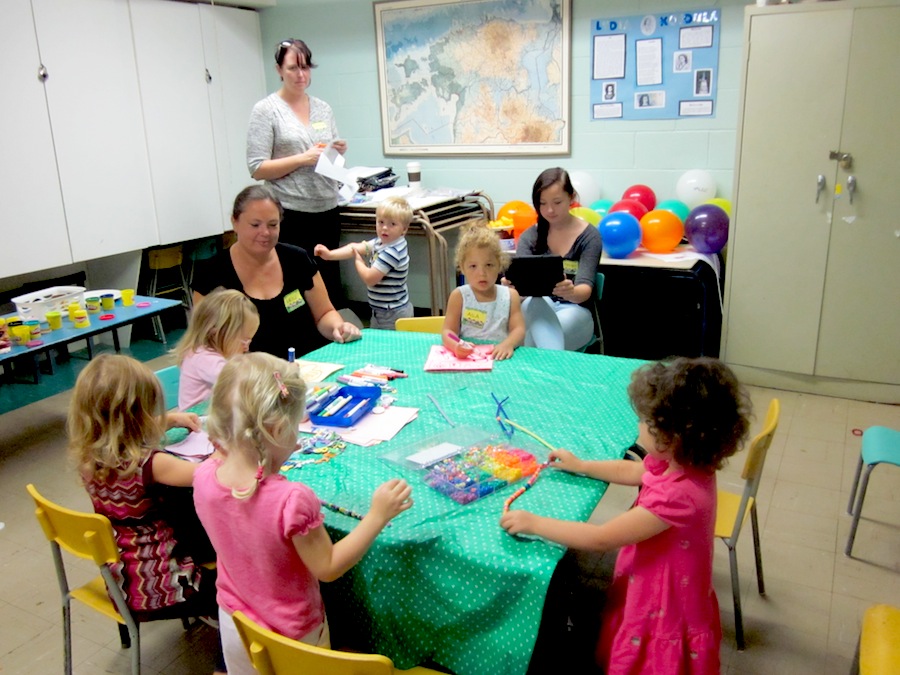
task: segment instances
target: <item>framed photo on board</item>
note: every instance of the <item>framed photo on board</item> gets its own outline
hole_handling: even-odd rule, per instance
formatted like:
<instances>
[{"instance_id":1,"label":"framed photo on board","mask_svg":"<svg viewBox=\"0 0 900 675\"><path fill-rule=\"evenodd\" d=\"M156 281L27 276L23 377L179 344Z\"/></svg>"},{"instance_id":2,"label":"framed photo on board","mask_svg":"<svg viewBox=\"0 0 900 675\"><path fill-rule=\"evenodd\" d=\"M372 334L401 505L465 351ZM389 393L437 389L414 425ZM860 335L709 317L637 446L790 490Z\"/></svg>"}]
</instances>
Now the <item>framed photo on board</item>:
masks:
<instances>
[{"instance_id":1,"label":"framed photo on board","mask_svg":"<svg viewBox=\"0 0 900 675\"><path fill-rule=\"evenodd\" d=\"M374 3L383 146L385 155L414 155L568 154L570 141L569 104L571 0L520 0L512 3L505 0L392 0Z\"/></svg>"}]
</instances>

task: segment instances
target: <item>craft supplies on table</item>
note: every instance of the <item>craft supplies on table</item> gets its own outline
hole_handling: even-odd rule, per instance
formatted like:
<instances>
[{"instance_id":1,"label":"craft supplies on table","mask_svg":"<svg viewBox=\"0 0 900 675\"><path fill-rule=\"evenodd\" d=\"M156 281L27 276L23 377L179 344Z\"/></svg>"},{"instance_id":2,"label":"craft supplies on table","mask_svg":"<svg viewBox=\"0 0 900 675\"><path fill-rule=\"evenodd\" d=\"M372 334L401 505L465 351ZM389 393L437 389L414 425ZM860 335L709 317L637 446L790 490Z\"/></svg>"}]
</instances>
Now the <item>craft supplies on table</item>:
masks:
<instances>
[{"instance_id":1,"label":"craft supplies on table","mask_svg":"<svg viewBox=\"0 0 900 675\"><path fill-rule=\"evenodd\" d=\"M488 344L473 345L473 352L465 358L461 359L441 345L432 345L424 367L424 371L481 371L493 369L493 361L492 354L494 345Z\"/></svg>"},{"instance_id":2,"label":"craft supplies on table","mask_svg":"<svg viewBox=\"0 0 900 675\"><path fill-rule=\"evenodd\" d=\"M310 413L310 421L315 425L335 427L348 427L352 426L365 415L372 410L382 393L381 388L374 386L364 386L358 387L344 386L331 393L322 400L316 412Z\"/></svg>"},{"instance_id":3,"label":"craft supplies on table","mask_svg":"<svg viewBox=\"0 0 900 675\"><path fill-rule=\"evenodd\" d=\"M13 298L12 300L16 307L16 312L25 319L35 319L43 323L46 319L46 312L51 311L65 312L69 304L76 303L83 306L85 288L78 286L56 286Z\"/></svg>"}]
</instances>

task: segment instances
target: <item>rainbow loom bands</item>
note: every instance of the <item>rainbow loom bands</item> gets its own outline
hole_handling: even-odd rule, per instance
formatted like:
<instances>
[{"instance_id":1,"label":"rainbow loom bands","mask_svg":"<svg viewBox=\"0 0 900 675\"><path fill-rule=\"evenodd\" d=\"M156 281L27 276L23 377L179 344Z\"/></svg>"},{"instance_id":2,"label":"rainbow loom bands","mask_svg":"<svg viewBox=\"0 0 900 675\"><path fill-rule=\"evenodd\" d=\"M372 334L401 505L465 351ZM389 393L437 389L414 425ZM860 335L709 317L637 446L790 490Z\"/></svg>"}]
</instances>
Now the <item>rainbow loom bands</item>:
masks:
<instances>
[{"instance_id":1,"label":"rainbow loom bands","mask_svg":"<svg viewBox=\"0 0 900 675\"><path fill-rule=\"evenodd\" d=\"M518 448L511 448L505 445L487 445L483 447L473 446L464 452L445 459L431 466L424 480L431 487L461 504L467 504L477 500L527 476L532 475L540 468L534 454Z\"/></svg>"}]
</instances>

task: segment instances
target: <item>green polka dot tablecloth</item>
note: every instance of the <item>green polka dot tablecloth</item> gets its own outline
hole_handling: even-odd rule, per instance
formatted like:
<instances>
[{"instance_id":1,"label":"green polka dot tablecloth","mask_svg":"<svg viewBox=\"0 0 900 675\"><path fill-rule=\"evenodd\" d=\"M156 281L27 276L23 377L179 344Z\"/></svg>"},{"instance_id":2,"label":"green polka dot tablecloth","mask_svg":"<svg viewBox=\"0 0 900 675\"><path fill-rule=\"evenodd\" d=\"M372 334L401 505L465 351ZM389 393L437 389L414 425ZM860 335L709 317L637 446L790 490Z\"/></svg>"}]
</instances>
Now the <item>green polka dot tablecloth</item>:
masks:
<instances>
[{"instance_id":1,"label":"green polka dot tablecloth","mask_svg":"<svg viewBox=\"0 0 900 675\"><path fill-rule=\"evenodd\" d=\"M396 380L396 405L419 408L419 415L390 442L368 447L348 445L345 452L328 462L291 469L287 477L309 485L321 499L365 514L375 487L392 477L404 477L413 487L414 506L399 516L385 529L361 562L337 582L322 585L331 627L339 645L343 632L372 651L389 656L401 670L431 660L461 675L523 674L527 671L550 578L565 549L545 541L512 537L498 525L504 502L522 483L511 485L464 506L424 484L424 473L380 458L394 448L411 446L452 428L428 397L430 393L453 423L500 434L492 392L502 401L509 418L553 444L590 459L618 459L637 436L636 418L627 400L626 386L641 361L520 347L511 360L496 362L491 372L425 372L423 367L431 345L440 343L438 335L366 330L359 342L329 345L303 357L310 360L344 364L346 374L369 363L404 370L409 377ZM561 519L586 520L605 491L606 483L547 469L514 506ZM326 525L335 540L353 529L357 520L326 510ZM518 430L507 443L530 451L545 461L548 450Z\"/></svg>"}]
</instances>

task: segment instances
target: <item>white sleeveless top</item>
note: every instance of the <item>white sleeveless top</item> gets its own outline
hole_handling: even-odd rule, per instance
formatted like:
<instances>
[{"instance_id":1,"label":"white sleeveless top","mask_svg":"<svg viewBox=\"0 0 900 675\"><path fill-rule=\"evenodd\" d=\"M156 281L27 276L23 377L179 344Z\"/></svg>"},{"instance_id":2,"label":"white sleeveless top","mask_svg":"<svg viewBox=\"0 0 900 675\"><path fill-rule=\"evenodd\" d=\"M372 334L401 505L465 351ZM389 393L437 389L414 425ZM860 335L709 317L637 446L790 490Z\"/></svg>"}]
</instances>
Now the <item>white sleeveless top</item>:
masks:
<instances>
[{"instance_id":1,"label":"white sleeveless top","mask_svg":"<svg viewBox=\"0 0 900 675\"><path fill-rule=\"evenodd\" d=\"M473 291L469 285L459 287L463 301L460 331L460 337L467 339L476 339L499 342L505 339L508 335L508 325L510 309L510 301L509 288L500 284L496 286L497 291L495 300L491 302L479 302L476 298Z\"/></svg>"}]
</instances>

